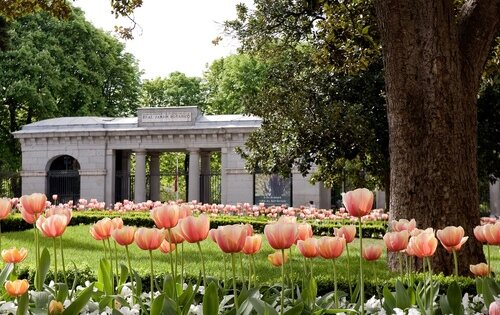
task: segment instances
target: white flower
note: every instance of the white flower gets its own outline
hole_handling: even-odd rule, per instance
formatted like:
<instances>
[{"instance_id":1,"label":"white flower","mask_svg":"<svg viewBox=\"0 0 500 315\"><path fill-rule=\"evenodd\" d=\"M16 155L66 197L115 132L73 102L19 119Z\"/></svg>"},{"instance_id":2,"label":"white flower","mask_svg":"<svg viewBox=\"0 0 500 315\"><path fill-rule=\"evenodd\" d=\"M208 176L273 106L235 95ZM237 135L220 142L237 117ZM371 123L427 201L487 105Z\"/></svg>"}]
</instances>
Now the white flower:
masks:
<instances>
[{"instance_id":1,"label":"white flower","mask_svg":"<svg viewBox=\"0 0 500 315\"><path fill-rule=\"evenodd\" d=\"M17 310L17 307L15 303L13 302L6 302L0 306L0 313L3 314L10 314L8 313L16 314Z\"/></svg>"},{"instance_id":2,"label":"white flower","mask_svg":"<svg viewBox=\"0 0 500 315\"><path fill-rule=\"evenodd\" d=\"M366 301L365 304L365 308L368 310L366 311L375 312L377 309L378 311L381 307L381 301L374 296L373 297Z\"/></svg>"},{"instance_id":3,"label":"white flower","mask_svg":"<svg viewBox=\"0 0 500 315\"><path fill-rule=\"evenodd\" d=\"M201 303L200 305L191 305L188 314L191 315L203 315L203 311Z\"/></svg>"},{"instance_id":4,"label":"white flower","mask_svg":"<svg viewBox=\"0 0 500 315\"><path fill-rule=\"evenodd\" d=\"M404 315L404 311L398 308L396 308L393 310L396 315Z\"/></svg>"},{"instance_id":5,"label":"white flower","mask_svg":"<svg viewBox=\"0 0 500 315\"><path fill-rule=\"evenodd\" d=\"M420 311L414 308L410 308L408 312L408 315L421 315L421 313L419 312Z\"/></svg>"}]
</instances>

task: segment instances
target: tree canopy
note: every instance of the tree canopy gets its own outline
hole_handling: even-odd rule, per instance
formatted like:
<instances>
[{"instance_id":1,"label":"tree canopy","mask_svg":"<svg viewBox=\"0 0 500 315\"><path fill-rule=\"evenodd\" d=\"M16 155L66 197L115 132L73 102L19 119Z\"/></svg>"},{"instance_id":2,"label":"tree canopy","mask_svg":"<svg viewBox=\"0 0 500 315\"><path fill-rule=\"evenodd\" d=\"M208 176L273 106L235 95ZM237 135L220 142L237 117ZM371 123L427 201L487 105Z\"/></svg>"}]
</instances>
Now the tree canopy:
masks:
<instances>
[{"instance_id":1,"label":"tree canopy","mask_svg":"<svg viewBox=\"0 0 500 315\"><path fill-rule=\"evenodd\" d=\"M197 77L189 77L180 72L172 72L165 78L158 77L151 80L145 80L142 85L142 93L141 102L142 106L149 107L176 106L194 106L201 105L202 109L205 101L201 78Z\"/></svg>"}]
</instances>

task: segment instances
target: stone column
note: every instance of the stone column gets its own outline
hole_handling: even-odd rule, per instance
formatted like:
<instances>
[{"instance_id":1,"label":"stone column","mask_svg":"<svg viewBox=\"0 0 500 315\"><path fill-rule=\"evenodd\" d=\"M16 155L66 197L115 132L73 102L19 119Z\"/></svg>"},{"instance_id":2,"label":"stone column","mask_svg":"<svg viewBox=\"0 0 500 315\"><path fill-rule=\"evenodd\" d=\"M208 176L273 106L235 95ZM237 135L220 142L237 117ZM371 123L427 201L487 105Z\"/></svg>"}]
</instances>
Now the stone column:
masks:
<instances>
[{"instance_id":1,"label":"stone column","mask_svg":"<svg viewBox=\"0 0 500 315\"><path fill-rule=\"evenodd\" d=\"M156 201L160 200L160 168L159 153L157 152L151 152L150 155L150 198L152 201Z\"/></svg>"},{"instance_id":2,"label":"stone column","mask_svg":"<svg viewBox=\"0 0 500 315\"><path fill-rule=\"evenodd\" d=\"M202 202L207 203L210 201L210 195L211 191L210 182L210 178L208 175L212 174L211 173L210 162L211 152L201 152L201 174L206 176L203 176L203 179L201 184L203 188L200 197Z\"/></svg>"},{"instance_id":3,"label":"stone column","mask_svg":"<svg viewBox=\"0 0 500 315\"><path fill-rule=\"evenodd\" d=\"M228 181L227 177L228 161L228 149L226 148L221 148L221 199L221 203L223 204L227 204L228 197L227 194L228 187L227 183Z\"/></svg>"},{"instance_id":4,"label":"stone column","mask_svg":"<svg viewBox=\"0 0 500 315\"><path fill-rule=\"evenodd\" d=\"M199 200L200 194L200 164L199 166L200 160L200 154L199 149L189 149L189 178L188 197L189 201L195 200Z\"/></svg>"},{"instance_id":5,"label":"stone column","mask_svg":"<svg viewBox=\"0 0 500 315\"><path fill-rule=\"evenodd\" d=\"M135 150L136 157L135 180L134 191L134 202L138 203L146 201L146 150Z\"/></svg>"},{"instance_id":6,"label":"stone column","mask_svg":"<svg viewBox=\"0 0 500 315\"><path fill-rule=\"evenodd\" d=\"M496 216L500 215L500 179L496 179L498 180L493 184L490 183L489 187L490 207L491 214L495 215Z\"/></svg>"},{"instance_id":7,"label":"stone column","mask_svg":"<svg viewBox=\"0 0 500 315\"><path fill-rule=\"evenodd\" d=\"M105 200L106 206L109 206L115 203L115 181L116 157L115 150L109 149L106 151L105 166L106 171L105 194Z\"/></svg>"}]
</instances>

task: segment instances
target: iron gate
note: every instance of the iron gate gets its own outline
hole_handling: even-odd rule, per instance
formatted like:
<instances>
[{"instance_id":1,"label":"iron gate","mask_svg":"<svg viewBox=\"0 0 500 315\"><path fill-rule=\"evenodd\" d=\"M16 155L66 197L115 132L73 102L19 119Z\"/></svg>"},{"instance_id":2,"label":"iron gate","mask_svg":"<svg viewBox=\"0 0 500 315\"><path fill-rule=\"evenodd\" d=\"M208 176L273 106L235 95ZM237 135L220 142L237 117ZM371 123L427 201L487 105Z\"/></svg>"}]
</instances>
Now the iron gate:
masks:
<instances>
[{"instance_id":1,"label":"iron gate","mask_svg":"<svg viewBox=\"0 0 500 315\"><path fill-rule=\"evenodd\" d=\"M47 195L50 196L57 194L60 203L65 203L71 200L76 204L80 198L80 176L78 170L50 170L47 175Z\"/></svg>"}]
</instances>

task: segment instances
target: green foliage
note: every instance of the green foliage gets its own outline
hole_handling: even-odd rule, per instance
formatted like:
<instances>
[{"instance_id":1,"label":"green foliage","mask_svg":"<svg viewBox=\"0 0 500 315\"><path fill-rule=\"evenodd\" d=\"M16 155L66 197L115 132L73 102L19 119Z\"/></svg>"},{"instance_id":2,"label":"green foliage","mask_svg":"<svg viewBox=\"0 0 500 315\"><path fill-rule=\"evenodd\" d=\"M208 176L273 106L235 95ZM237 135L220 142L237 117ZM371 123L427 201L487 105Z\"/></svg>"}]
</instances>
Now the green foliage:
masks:
<instances>
[{"instance_id":1,"label":"green foliage","mask_svg":"<svg viewBox=\"0 0 500 315\"><path fill-rule=\"evenodd\" d=\"M4 161L10 161L0 167L12 170L18 169L20 165L20 154L18 144L10 133L20 129L22 125L48 118L66 116L118 116L129 115L134 112L138 104L139 90L139 73L136 62L132 55L124 52L124 45L106 33L97 29L85 20L81 11L76 10L67 20L61 21L43 13L23 17L11 22L9 30L10 40L9 49L0 52L0 66L2 73L0 80L0 98L2 121L0 125L0 140L7 145L1 152Z\"/></svg>"},{"instance_id":2,"label":"green foliage","mask_svg":"<svg viewBox=\"0 0 500 315\"><path fill-rule=\"evenodd\" d=\"M189 77L180 72L172 72L165 78L158 77L154 79L144 81L142 87L142 94L141 103L143 107L157 107L180 106L200 106L203 110L204 106L204 93L201 84L201 79L197 77Z\"/></svg>"}]
</instances>

